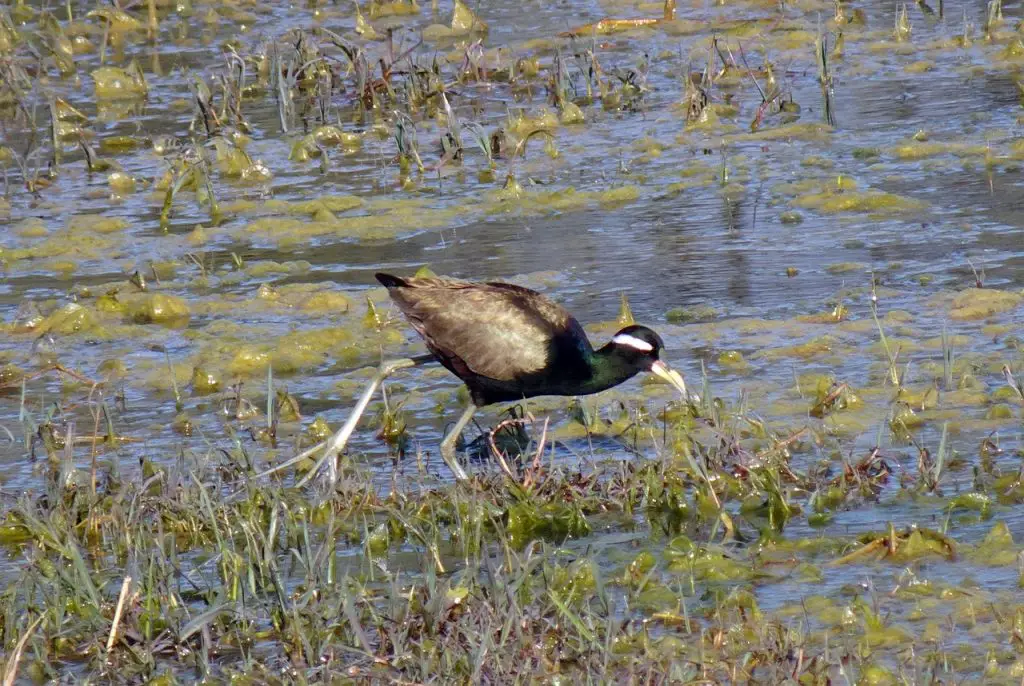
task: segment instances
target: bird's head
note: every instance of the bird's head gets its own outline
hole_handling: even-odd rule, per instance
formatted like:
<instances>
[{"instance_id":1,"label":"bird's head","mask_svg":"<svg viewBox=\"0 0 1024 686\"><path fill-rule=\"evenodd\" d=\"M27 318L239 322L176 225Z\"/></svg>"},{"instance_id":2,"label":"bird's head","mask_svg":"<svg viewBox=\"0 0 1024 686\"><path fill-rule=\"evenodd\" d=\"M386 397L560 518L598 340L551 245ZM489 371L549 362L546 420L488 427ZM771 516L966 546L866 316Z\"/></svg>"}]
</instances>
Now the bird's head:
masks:
<instances>
[{"instance_id":1,"label":"bird's head","mask_svg":"<svg viewBox=\"0 0 1024 686\"><path fill-rule=\"evenodd\" d=\"M665 346L660 336L650 328L639 325L631 325L620 330L613 336L609 345L616 356L638 371L647 371L669 383L687 397L687 390L682 376L659 358Z\"/></svg>"}]
</instances>

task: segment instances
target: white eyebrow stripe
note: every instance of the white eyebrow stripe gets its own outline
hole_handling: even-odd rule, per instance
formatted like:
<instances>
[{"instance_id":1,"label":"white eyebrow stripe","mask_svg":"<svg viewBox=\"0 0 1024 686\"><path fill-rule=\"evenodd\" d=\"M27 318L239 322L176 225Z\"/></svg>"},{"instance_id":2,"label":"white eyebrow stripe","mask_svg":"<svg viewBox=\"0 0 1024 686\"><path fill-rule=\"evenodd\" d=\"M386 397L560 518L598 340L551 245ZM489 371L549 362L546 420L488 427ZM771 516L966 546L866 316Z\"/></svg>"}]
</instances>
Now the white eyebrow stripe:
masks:
<instances>
[{"instance_id":1,"label":"white eyebrow stripe","mask_svg":"<svg viewBox=\"0 0 1024 686\"><path fill-rule=\"evenodd\" d=\"M617 344L629 347L642 352L650 352L654 350L654 347L646 341L628 334L618 334L613 337L612 341Z\"/></svg>"}]
</instances>

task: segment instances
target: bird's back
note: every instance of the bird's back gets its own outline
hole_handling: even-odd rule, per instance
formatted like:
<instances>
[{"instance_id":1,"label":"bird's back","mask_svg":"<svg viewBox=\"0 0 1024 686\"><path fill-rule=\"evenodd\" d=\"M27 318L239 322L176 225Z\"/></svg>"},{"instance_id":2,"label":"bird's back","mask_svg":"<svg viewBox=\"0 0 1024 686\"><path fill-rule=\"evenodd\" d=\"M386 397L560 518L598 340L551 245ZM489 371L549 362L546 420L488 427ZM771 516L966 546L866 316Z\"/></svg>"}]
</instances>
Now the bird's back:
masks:
<instances>
[{"instance_id":1,"label":"bird's back","mask_svg":"<svg viewBox=\"0 0 1024 686\"><path fill-rule=\"evenodd\" d=\"M565 378L585 372L585 361L592 349L580 325L565 308L531 289L499 282L477 283L441 277L419 277L405 278L379 273L375 277L387 288L392 299L443 364L465 381L479 404L534 395L534 387L554 371Z\"/></svg>"}]
</instances>

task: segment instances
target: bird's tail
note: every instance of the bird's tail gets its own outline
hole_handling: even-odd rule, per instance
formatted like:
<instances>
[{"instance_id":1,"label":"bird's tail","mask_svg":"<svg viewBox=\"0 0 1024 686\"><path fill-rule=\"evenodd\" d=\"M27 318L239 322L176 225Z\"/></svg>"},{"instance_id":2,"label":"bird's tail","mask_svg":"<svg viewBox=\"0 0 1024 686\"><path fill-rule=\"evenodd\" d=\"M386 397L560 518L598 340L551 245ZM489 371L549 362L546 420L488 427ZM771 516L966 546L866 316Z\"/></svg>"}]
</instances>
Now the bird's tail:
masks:
<instances>
[{"instance_id":1,"label":"bird's tail","mask_svg":"<svg viewBox=\"0 0 1024 686\"><path fill-rule=\"evenodd\" d=\"M375 278L384 286L389 289L407 287L408 285L407 281L400 277L381 272L375 273Z\"/></svg>"}]
</instances>

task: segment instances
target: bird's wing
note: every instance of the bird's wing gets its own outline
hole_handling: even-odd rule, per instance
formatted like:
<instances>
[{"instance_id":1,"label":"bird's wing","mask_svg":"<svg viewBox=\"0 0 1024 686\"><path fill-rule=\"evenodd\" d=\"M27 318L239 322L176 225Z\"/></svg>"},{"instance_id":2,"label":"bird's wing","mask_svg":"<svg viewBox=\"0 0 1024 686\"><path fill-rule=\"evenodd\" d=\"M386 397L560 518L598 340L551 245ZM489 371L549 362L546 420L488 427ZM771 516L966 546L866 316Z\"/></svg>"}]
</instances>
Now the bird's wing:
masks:
<instances>
[{"instance_id":1,"label":"bird's wing","mask_svg":"<svg viewBox=\"0 0 1024 686\"><path fill-rule=\"evenodd\" d=\"M463 366L475 374L497 380L510 381L542 371L551 362L556 337L582 329L564 308L536 292L522 287L499 283L477 284L447 279L431 278L427 279L406 279L406 287L390 289L391 297L432 349L450 360L456 368Z\"/></svg>"}]
</instances>

